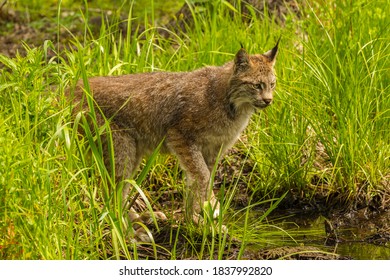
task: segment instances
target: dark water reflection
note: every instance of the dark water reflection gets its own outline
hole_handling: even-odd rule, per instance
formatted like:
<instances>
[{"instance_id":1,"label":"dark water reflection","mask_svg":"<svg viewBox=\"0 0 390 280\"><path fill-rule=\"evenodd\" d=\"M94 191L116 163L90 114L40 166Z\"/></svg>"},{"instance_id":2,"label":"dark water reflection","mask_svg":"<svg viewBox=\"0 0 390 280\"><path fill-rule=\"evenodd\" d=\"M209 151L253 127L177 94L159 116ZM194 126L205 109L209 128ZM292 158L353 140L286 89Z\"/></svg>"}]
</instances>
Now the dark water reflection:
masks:
<instances>
[{"instance_id":1,"label":"dark water reflection","mask_svg":"<svg viewBox=\"0 0 390 280\"><path fill-rule=\"evenodd\" d=\"M268 222L286 231L291 236L279 236L275 238L279 240L270 241L274 244L277 243L281 246L314 246L324 251L338 254L342 256L358 260L390 260L390 230L389 223L390 217L388 213L369 219L359 219L354 216L345 218L335 218L330 220L321 215L304 213L290 213L288 216L284 215L273 214Z\"/></svg>"}]
</instances>

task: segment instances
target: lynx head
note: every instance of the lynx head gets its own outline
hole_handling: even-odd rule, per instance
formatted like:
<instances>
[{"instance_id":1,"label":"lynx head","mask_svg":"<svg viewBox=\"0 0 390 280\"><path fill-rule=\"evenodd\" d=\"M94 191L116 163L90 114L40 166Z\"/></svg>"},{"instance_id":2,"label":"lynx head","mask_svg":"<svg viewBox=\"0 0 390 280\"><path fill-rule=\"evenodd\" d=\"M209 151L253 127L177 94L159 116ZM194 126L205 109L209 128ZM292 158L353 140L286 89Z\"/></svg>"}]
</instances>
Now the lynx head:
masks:
<instances>
[{"instance_id":1,"label":"lynx head","mask_svg":"<svg viewBox=\"0 0 390 280\"><path fill-rule=\"evenodd\" d=\"M271 104L273 97L273 92L276 83L276 79L273 68L275 63L278 50L279 39L275 47L263 54L257 55L248 55L246 51L242 48L236 54L233 67L233 73L230 82L230 87L229 98L231 103L235 110L244 109L263 109Z\"/></svg>"}]
</instances>

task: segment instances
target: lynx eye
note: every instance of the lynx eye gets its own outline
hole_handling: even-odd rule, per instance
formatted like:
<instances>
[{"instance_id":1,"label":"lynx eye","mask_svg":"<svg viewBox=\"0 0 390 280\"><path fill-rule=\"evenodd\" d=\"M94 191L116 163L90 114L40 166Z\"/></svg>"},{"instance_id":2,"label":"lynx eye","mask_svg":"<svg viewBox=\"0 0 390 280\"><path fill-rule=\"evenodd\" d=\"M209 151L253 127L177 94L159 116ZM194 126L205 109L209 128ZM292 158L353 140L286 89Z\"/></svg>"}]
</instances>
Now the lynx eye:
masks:
<instances>
[{"instance_id":1,"label":"lynx eye","mask_svg":"<svg viewBox=\"0 0 390 280\"><path fill-rule=\"evenodd\" d=\"M271 82L270 86L272 90L273 89L274 89L276 85L276 82Z\"/></svg>"},{"instance_id":2,"label":"lynx eye","mask_svg":"<svg viewBox=\"0 0 390 280\"><path fill-rule=\"evenodd\" d=\"M265 83L261 82L260 83L254 84L252 84L252 86L254 89L263 90L267 87L266 86Z\"/></svg>"}]
</instances>

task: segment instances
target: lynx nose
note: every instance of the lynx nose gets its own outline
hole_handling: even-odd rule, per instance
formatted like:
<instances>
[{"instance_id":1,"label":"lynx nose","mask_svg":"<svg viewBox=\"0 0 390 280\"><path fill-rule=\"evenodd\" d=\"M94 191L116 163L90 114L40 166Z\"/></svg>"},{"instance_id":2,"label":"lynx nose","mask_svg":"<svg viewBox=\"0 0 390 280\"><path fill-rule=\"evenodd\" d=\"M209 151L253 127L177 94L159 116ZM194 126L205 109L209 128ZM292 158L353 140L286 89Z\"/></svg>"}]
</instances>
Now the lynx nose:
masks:
<instances>
[{"instance_id":1,"label":"lynx nose","mask_svg":"<svg viewBox=\"0 0 390 280\"><path fill-rule=\"evenodd\" d=\"M262 100L264 101L263 102L267 104L265 105L269 105L272 101L272 99L270 98L266 98Z\"/></svg>"}]
</instances>

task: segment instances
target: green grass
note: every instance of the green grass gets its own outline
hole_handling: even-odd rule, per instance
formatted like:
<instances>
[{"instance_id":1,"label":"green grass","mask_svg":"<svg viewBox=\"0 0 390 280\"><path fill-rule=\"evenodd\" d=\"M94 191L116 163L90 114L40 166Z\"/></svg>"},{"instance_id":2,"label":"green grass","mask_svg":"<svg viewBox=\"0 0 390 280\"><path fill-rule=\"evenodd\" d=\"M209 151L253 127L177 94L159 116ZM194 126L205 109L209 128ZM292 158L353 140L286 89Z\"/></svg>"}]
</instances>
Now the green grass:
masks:
<instances>
[{"instance_id":1,"label":"green grass","mask_svg":"<svg viewBox=\"0 0 390 280\"><path fill-rule=\"evenodd\" d=\"M156 20L161 20L165 21L171 17L185 2L185 0L151 1L153 0L139 0L135 1L129 0L115 0L107 1L101 0L89 1L85 0L81 1L75 0L47 1L35 0L8 0L7 3L8 6L28 15L29 20L35 21L42 17L42 15L49 16L56 16L57 4L59 2L63 10L68 13L78 13L82 10L86 10L90 9L89 13L98 14L102 11L108 11L114 14L118 11L128 11L131 7L133 10L133 16L139 19L143 19L146 12L146 16L152 16L156 18Z\"/></svg>"},{"instance_id":2,"label":"green grass","mask_svg":"<svg viewBox=\"0 0 390 280\"><path fill-rule=\"evenodd\" d=\"M270 210L254 220L250 213L261 206L271 210L277 208L285 195L298 194L298 199L309 199L319 193L338 194L350 205L388 192L390 143L389 122L390 112L389 75L389 23L385 15L387 1L305 1L301 20L289 14L283 27L264 19L256 19L244 24L238 16L231 18L226 15L232 10L222 1L211 1L214 8L209 11L194 11L195 25L184 37L174 33L170 38L161 38L149 20L158 15L151 11L145 16L146 30L139 35L118 32L120 20L102 26L99 35L93 34L89 25L84 25L84 36L75 36L70 43L73 48L61 50L48 41L39 48L31 49L27 46L27 56L11 58L0 55L0 140L0 259L129 259L165 257L169 259L192 258L227 258L226 252L234 247L234 239L240 240L237 258L241 258L248 246L266 246L268 236L278 234L289 237L287 233L266 223ZM255 166L249 175L242 171L230 181L222 184L224 218L197 228L172 220L165 230L165 243L139 244L132 242L133 232L122 218L120 190L112 191L110 185L115 184L102 163L98 136L91 131L81 138L70 116L70 107L64 96L64 88L90 76L157 71L189 71L205 65L219 65L232 59L242 42L249 53L261 53L271 48L281 34L282 38L276 66L278 82L273 106L255 115L243 138L235 147ZM144 166L144 172L131 181L136 191L148 198L152 205L166 192L173 204L184 190L183 175L172 157L159 156ZM236 190L234 186L242 181L247 182L247 191L251 194L248 207L233 212L231 205ZM63 36L68 23L61 13L61 5L55 12L59 35ZM218 230L222 224L228 225L230 237ZM130 16L131 9L124 4L121 12ZM84 124L83 116L78 116L75 123ZM55 56L49 59L48 50L55 51ZM128 21L127 26L137 25L137 21ZM157 184L161 189L155 193Z\"/></svg>"}]
</instances>

